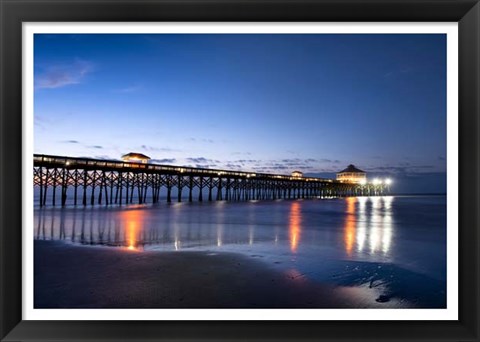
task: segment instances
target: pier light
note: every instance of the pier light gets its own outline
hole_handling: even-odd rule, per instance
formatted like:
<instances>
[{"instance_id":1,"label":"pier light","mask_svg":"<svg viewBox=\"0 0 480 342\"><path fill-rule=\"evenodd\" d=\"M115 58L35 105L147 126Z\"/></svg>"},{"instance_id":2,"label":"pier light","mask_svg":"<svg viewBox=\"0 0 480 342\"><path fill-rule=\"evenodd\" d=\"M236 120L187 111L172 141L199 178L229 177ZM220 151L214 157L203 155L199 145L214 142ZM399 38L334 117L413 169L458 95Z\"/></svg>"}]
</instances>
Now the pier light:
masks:
<instances>
[{"instance_id":1,"label":"pier light","mask_svg":"<svg viewBox=\"0 0 480 342\"><path fill-rule=\"evenodd\" d=\"M375 185L379 185L383 182L379 179L377 178L373 180L373 184Z\"/></svg>"},{"instance_id":2,"label":"pier light","mask_svg":"<svg viewBox=\"0 0 480 342\"><path fill-rule=\"evenodd\" d=\"M391 185L392 181L391 179L386 179L385 182L386 185Z\"/></svg>"},{"instance_id":3,"label":"pier light","mask_svg":"<svg viewBox=\"0 0 480 342\"><path fill-rule=\"evenodd\" d=\"M367 180L366 179L362 179L359 183L362 185L366 185L367 184Z\"/></svg>"},{"instance_id":4,"label":"pier light","mask_svg":"<svg viewBox=\"0 0 480 342\"><path fill-rule=\"evenodd\" d=\"M67 161L65 163L66 166L70 165L70 163L71 162Z\"/></svg>"}]
</instances>

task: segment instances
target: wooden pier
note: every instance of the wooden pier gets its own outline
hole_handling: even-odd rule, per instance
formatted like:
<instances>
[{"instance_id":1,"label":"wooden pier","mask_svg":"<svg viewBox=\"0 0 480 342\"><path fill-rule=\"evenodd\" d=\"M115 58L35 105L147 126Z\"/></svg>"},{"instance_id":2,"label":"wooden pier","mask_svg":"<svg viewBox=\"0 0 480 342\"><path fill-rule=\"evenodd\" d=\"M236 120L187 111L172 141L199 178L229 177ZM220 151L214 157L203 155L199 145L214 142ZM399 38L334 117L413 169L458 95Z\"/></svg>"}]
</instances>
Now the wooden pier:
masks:
<instances>
[{"instance_id":1,"label":"wooden pier","mask_svg":"<svg viewBox=\"0 0 480 342\"><path fill-rule=\"evenodd\" d=\"M225 170L220 170L151 164L46 155L34 155L34 186L39 193L39 205L44 207L48 204L64 206L68 204L77 205L119 205L137 203L157 203L163 198L166 202L179 201L234 201L319 198L328 197L372 195L381 195L386 191L383 185L363 185L340 182L332 179L271 174Z\"/></svg>"}]
</instances>

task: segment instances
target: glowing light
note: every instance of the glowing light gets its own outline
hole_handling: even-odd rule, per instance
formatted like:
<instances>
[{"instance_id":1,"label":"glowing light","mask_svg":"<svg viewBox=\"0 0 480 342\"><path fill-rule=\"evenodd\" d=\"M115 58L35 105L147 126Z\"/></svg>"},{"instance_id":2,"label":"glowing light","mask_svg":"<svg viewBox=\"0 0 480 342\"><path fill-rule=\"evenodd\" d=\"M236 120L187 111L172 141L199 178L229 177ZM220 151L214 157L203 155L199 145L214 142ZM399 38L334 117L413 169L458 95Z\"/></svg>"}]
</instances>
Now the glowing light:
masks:
<instances>
[{"instance_id":1,"label":"glowing light","mask_svg":"<svg viewBox=\"0 0 480 342\"><path fill-rule=\"evenodd\" d=\"M392 180L390 179L386 179L385 182L385 184L390 185L392 182Z\"/></svg>"},{"instance_id":2,"label":"glowing light","mask_svg":"<svg viewBox=\"0 0 480 342\"><path fill-rule=\"evenodd\" d=\"M367 183L366 179L362 179L362 181L361 179L359 183L362 185L366 185Z\"/></svg>"},{"instance_id":3,"label":"glowing light","mask_svg":"<svg viewBox=\"0 0 480 342\"><path fill-rule=\"evenodd\" d=\"M296 252L298 245L300 236L301 228L301 217L300 202L293 202L290 208L289 223L290 247L292 252Z\"/></svg>"},{"instance_id":4,"label":"glowing light","mask_svg":"<svg viewBox=\"0 0 480 342\"><path fill-rule=\"evenodd\" d=\"M383 182L379 179L377 178L373 180L373 184L376 185L378 185L382 183Z\"/></svg>"}]
</instances>

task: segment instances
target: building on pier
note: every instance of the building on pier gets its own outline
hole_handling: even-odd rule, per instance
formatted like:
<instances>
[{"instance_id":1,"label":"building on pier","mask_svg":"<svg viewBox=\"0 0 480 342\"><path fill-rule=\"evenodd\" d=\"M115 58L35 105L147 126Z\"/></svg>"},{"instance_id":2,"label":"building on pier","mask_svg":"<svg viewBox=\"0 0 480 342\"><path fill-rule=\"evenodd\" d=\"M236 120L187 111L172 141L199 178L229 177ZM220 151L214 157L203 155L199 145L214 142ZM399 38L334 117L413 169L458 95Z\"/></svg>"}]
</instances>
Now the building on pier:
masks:
<instances>
[{"instance_id":1,"label":"building on pier","mask_svg":"<svg viewBox=\"0 0 480 342\"><path fill-rule=\"evenodd\" d=\"M122 156L122 160L125 162L140 163L144 163L144 164L148 163L151 158L145 155L140 153L135 153L131 152Z\"/></svg>"},{"instance_id":2,"label":"building on pier","mask_svg":"<svg viewBox=\"0 0 480 342\"><path fill-rule=\"evenodd\" d=\"M292 177L299 178L303 177L303 173L300 171L293 171L291 174Z\"/></svg>"},{"instance_id":3,"label":"building on pier","mask_svg":"<svg viewBox=\"0 0 480 342\"><path fill-rule=\"evenodd\" d=\"M346 183L363 184L367 183L366 182L366 172L361 170L357 168L352 164L350 164L347 168L337 173L336 178L338 181Z\"/></svg>"}]
</instances>

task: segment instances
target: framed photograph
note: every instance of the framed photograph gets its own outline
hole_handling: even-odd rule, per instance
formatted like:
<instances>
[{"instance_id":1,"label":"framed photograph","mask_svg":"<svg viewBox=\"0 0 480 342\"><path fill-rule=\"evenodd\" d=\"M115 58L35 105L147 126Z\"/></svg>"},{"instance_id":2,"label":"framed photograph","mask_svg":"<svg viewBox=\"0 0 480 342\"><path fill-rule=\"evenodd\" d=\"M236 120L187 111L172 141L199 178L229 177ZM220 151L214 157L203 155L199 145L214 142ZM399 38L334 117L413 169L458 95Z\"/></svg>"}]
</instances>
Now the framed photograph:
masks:
<instances>
[{"instance_id":1,"label":"framed photograph","mask_svg":"<svg viewBox=\"0 0 480 342\"><path fill-rule=\"evenodd\" d=\"M477 1L380 1L232 2L36 1L31 3L2 0L1 59L2 102L1 113L1 312L0 335L2 341L97 340L312 340L421 340L478 341L479 278L478 233L480 6Z\"/></svg>"}]
</instances>

